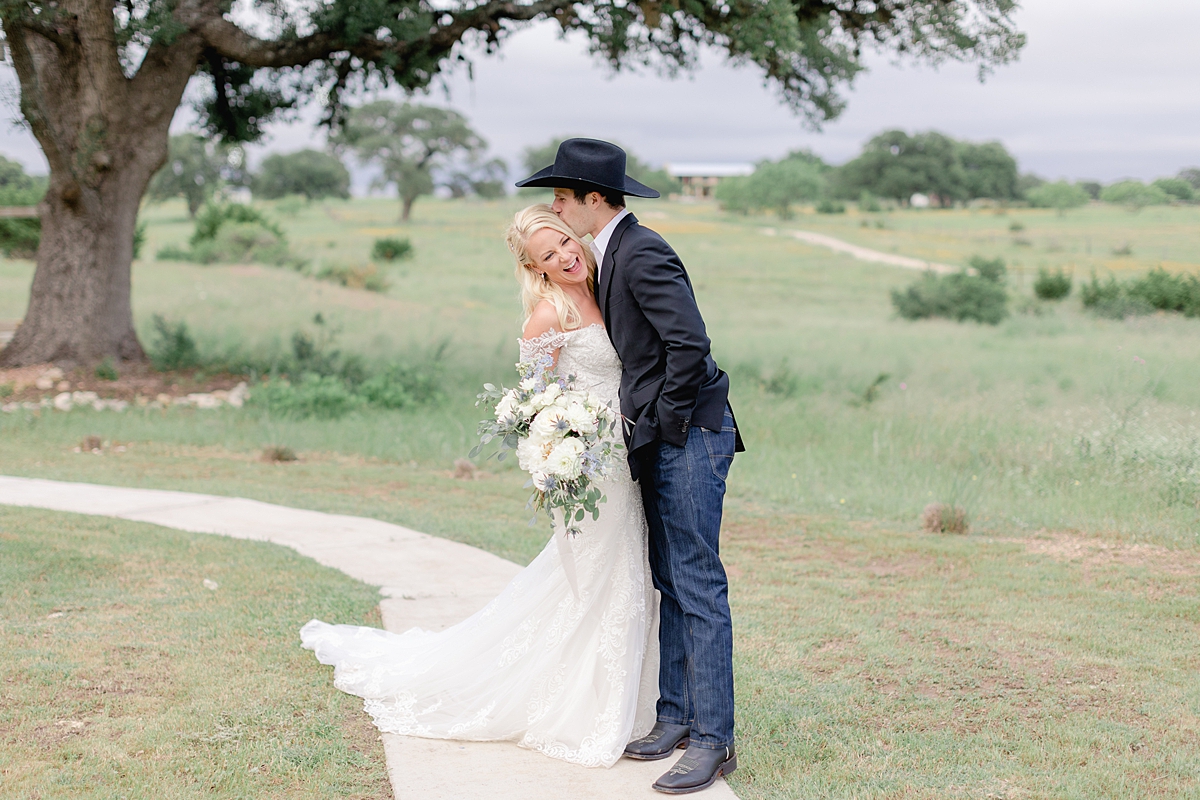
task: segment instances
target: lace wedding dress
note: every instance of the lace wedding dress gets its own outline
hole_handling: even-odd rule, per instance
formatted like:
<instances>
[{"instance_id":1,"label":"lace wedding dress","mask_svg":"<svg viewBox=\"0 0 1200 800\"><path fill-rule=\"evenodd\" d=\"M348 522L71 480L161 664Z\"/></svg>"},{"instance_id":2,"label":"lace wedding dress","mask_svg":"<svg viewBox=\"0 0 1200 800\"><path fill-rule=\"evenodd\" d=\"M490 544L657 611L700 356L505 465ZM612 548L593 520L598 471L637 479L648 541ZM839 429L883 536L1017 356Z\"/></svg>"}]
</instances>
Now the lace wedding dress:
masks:
<instances>
[{"instance_id":1,"label":"lace wedding dress","mask_svg":"<svg viewBox=\"0 0 1200 800\"><path fill-rule=\"evenodd\" d=\"M334 686L365 699L364 707L381 731L422 737L467 740L510 740L553 757L586 766L613 766L630 740L645 735L654 724L658 666L657 602L648 567L646 526L640 494L621 458L612 478L600 485L607 497L598 520L584 519L579 535L566 537L559 523L546 547L499 595L473 616L441 633L415 628L401 634L365 627L310 622L301 629L302 642L323 663L335 666ZM552 330L538 339L520 341L523 361L559 348L558 374L576 376L576 387L589 389L616 407L621 365L602 326L595 325L563 333Z\"/></svg>"}]
</instances>

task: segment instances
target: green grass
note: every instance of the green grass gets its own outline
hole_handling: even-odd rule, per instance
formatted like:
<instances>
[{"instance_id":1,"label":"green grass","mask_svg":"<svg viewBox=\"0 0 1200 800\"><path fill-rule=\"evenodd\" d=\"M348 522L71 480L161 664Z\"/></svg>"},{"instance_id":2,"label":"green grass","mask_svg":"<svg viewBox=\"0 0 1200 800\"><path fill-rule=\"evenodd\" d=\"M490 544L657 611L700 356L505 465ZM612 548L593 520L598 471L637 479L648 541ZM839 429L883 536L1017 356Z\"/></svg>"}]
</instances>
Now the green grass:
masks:
<instances>
[{"instance_id":1,"label":"green grass","mask_svg":"<svg viewBox=\"0 0 1200 800\"><path fill-rule=\"evenodd\" d=\"M0 773L7 798L341 798L391 797L378 734L360 712L361 702L331 688L329 671L298 646L298 628L314 616L378 623L378 592L281 547L164 530L151 525L0 506L0 594L3 602L0 707ZM218 583L215 592L203 587L205 578Z\"/></svg>"},{"instance_id":2,"label":"green grass","mask_svg":"<svg viewBox=\"0 0 1200 800\"><path fill-rule=\"evenodd\" d=\"M633 209L675 245L691 272L719 362L732 374L734 406L749 449L732 469L724 552L730 566L736 630L741 768L732 783L742 797L1197 797L1199 699L1195 686L1200 484L1200 321L1160 314L1119 322L1084 314L1076 297L1017 314L996 327L896 320L887 293L915 279L912 272L857 262L760 229L818 229L875 248L957 263L971 254L1021 256L1012 289L1023 294L1037 266L1086 268L1085 243L1106 260L1110 241L1132 241L1131 269L1157 266L1152 243L1161 241L1172 269L1200 266L1200 209L1033 211L892 212L886 230L864 229L853 216L806 215L783 225L770 217L726 217L706 207L644 202ZM393 202L372 200L312 205L281 222L305 256L365 262L375 237L398 234L414 240L415 258L385 270L392 287L383 295L334 287L285 269L144 262L135 265L134 297L138 328L147 333L153 312L189 322L207 352L280 348L319 311L342 330L339 347L379 360L409 360L449 338L444 402L401 412L368 411L332 421L273 420L252 410L3 415L0 420L0 472L240 495L303 507L374 516L483 547L524 564L543 546L546 530L528 526L520 474L491 461L481 481L454 481L451 464L474 444L474 394L483 380L509 380L519 320L509 258L499 236L516 199L494 203L421 202L410 225L396 226ZM918 515L931 500L966 506L973 534L956 538L919 532ZM148 208L148 254L191 233L179 207ZM31 268L17 261L0 263L0 315L19 316ZM268 444L293 447L302 461L271 466L257 457ZM98 456L72 452L88 434L127 446ZM1009 241L1008 224L1018 217L1038 253Z\"/></svg>"},{"instance_id":3,"label":"green grass","mask_svg":"<svg viewBox=\"0 0 1200 800\"><path fill-rule=\"evenodd\" d=\"M706 207L644 202L634 209L675 244L690 268L720 363L733 375L735 407L751 449L740 460L733 492L789 510L913 524L929 500L964 503L977 530L1010 533L1056 527L1192 548L1200 530L1200 348L1200 322L1161 314L1126 322L1102 320L1081 311L1077 297L1015 316L995 328L936 321L908 323L894 318L887 292L914 279L911 272L854 261L759 230L771 217L728 217ZM368 200L309 205L294 216L279 216L298 250L313 258L365 259L376 236L400 232L414 241L415 259L385 269L393 285L385 296L327 285L286 269L142 262L135 266L135 305L139 328L148 339L152 313L186 321L207 352L279 350L320 311L341 333L337 346L377 361L418 359L448 340L447 402L434 414L368 416L331 424L271 424L295 440L283 444L395 460L443 470L470 449L477 412L472 397L483 380L505 380L516 357L517 310L509 257L499 237L508 215L523 199L493 203L422 202L411 225L397 226L392 201ZM1049 211L911 211L884 215L911 240L910 253L946 244L960 254L981 250L983 225L999 230L1015 215L1051 230L1074 226L1090 237L1174 236L1180 259L1200 262L1200 237L1180 233L1200 229L1200 208L1151 208L1137 214L1098 205L1059 216ZM252 451L276 435L258 419L224 424L182 424L186 441ZM191 229L179 205L147 208L148 252L185 239ZM871 238L877 232L856 227L850 216L806 215L794 224ZM130 439L173 440L173 425L96 422ZM24 265L0 263L0 279L19 289ZM14 435L7 446L40 448L39 433ZM859 401L880 374L889 375L870 404ZM31 427L49 435L56 423Z\"/></svg>"},{"instance_id":4,"label":"green grass","mask_svg":"<svg viewBox=\"0 0 1200 800\"><path fill-rule=\"evenodd\" d=\"M1163 550L1094 547L1071 537L1020 540L900 533L883 527L816 518L791 519L756 515L743 508L733 514L723 554L732 574L741 769L731 782L742 798L1200 798L1200 688L1194 678L1200 655L1194 631L1200 619L1200 561Z\"/></svg>"},{"instance_id":5,"label":"green grass","mask_svg":"<svg viewBox=\"0 0 1200 800\"><path fill-rule=\"evenodd\" d=\"M1200 238L1195 234L1200 221L1200 206L1157 206L1133 212L1119 206L1094 204L1061 215L1051 209L975 209L902 211L871 214L819 215L811 212L784 223L765 215L744 220L744 224L819 231L877 250L922 258L937 262L965 265L972 254L1005 258L1021 287L1030 288L1038 268L1062 268L1080 280L1096 274L1138 272L1160 266L1170 271L1200 271ZM1117 254L1128 247L1129 255Z\"/></svg>"}]
</instances>

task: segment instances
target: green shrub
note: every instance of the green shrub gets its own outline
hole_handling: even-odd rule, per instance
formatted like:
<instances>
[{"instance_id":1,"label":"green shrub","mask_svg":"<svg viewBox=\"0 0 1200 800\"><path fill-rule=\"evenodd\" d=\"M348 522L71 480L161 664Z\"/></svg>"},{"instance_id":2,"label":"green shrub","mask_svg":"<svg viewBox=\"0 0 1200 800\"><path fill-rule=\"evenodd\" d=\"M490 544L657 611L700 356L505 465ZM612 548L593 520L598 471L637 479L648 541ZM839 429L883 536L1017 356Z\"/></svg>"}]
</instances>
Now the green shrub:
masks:
<instances>
[{"instance_id":1,"label":"green shrub","mask_svg":"<svg viewBox=\"0 0 1200 800\"><path fill-rule=\"evenodd\" d=\"M845 213L846 209L845 204L839 201L835 201L830 199L823 199L817 204L816 209L817 213L822 214L838 214Z\"/></svg>"},{"instance_id":2,"label":"green shrub","mask_svg":"<svg viewBox=\"0 0 1200 800\"><path fill-rule=\"evenodd\" d=\"M372 252L372 258L384 261L394 261L413 257L413 249L410 240L406 238L384 237L375 240Z\"/></svg>"},{"instance_id":3,"label":"green shrub","mask_svg":"<svg viewBox=\"0 0 1200 800\"><path fill-rule=\"evenodd\" d=\"M245 263L250 262L281 266L301 267L305 263L289 251L284 233L279 226L251 207L234 203L221 205L207 204L198 215L194 232L189 241L190 248L186 249L173 245L163 246L156 255L157 259L189 261L203 264L222 263Z\"/></svg>"},{"instance_id":4,"label":"green shrub","mask_svg":"<svg viewBox=\"0 0 1200 800\"><path fill-rule=\"evenodd\" d=\"M858 201L858 211L865 213L874 213L881 212L882 208L877 198L868 191L863 190Z\"/></svg>"},{"instance_id":5,"label":"green shrub","mask_svg":"<svg viewBox=\"0 0 1200 800\"><path fill-rule=\"evenodd\" d=\"M387 409L399 409L413 405L416 401L405 384L400 381L394 381L389 373L383 373L369 378L358 387L358 392L370 405Z\"/></svg>"},{"instance_id":6,"label":"green shrub","mask_svg":"<svg viewBox=\"0 0 1200 800\"><path fill-rule=\"evenodd\" d=\"M0 399L11 397L15 392L15 384L12 382L0 383Z\"/></svg>"},{"instance_id":7,"label":"green shrub","mask_svg":"<svg viewBox=\"0 0 1200 800\"><path fill-rule=\"evenodd\" d=\"M164 245L156 254L156 259L161 260L188 261L193 261L192 251L175 245Z\"/></svg>"},{"instance_id":8,"label":"green shrub","mask_svg":"<svg viewBox=\"0 0 1200 800\"><path fill-rule=\"evenodd\" d=\"M904 291L892 290L891 296L894 307L902 318L913 320L936 317L965 321L969 320L996 325L1008 315L1008 295L1003 283L1004 265L1002 260L989 261L976 256L971 262L979 274L975 275L964 272L941 276L928 272Z\"/></svg>"},{"instance_id":9,"label":"green shrub","mask_svg":"<svg viewBox=\"0 0 1200 800\"><path fill-rule=\"evenodd\" d=\"M759 163L752 175L729 177L717 184L715 196L725 210L745 214L753 210L775 209L780 219L790 219L793 215L792 205L799 203L814 200L822 195L825 187L824 172L826 168L821 161L809 152L792 152L779 162L764 161Z\"/></svg>"},{"instance_id":10,"label":"green shrub","mask_svg":"<svg viewBox=\"0 0 1200 800\"><path fill-rule=\"evenodd\" d=\"M310 201L305 196L296 194L290 194L281 198L275 203L274 208L277 212L291 217L295 216L307 206Z\"/></svg>"},{"instance_id":11,"label":"green shrub","mask_svg":"<svg viewBox=\"0 0 1200 800\"><path fill-rule=\"evenodd\" d=\"M1003 258L987 259L979 255L973 255L969 260L969 264L982 279L995 283L1003 283L1006 277L1006 265Z\"/></svg>"},{"instance_id":12,"label":"green shrub","mask_svg":"<svg viewBox=\"0 0 1200 800\"><path fill-rule=\"evenodd\" d=\"M1072 287L1072 278L1061 270L1057 270L1053 273L1041 267L1038 272L1038 276L1033 286L1035 295L1040 299L1055 301L1063 299L1069 295Z\"/></svg>"},{"instance_id":13,"label":"green shrub","mask_svg":"<svg viewBox=\"0 0 1200 800\"><path fill-rule=\"evenodd\" d=\"M1178 312L1190 317L1200 316L1200 278L1195 275L1185 275L1169 273L1161 269L1156 269L1128 283L1125 288L1131 297L1145 300L1149 305L1158 310Z\"/></svg>"},{"instance_id":14,"label":"green shrub","mask_svg":"<svg viewBox=\"0 0 1200 800\"><path fill-rule=\"evenodd\" d=\"M1060 181L1053 183L1045 183L1027 192L1027 198L1031 206L1039 208L1056 208L1061 216L1068 209L1082 207L1088 203L1091 198L1085 190L1077 185L1070 184L1065 181Z\"/></svg>"},{"instance_id":15,"label":"green shrub","mask_svg":"<svg viewBox=\"0 0 1200 800\"><path fill-rule=\"evenodd\" d=\"M1144 314L1157 310L1181 313L1190 317L1200 316L1200 277L1193 275L1177 275L1158 269L1122 284L1110 276L1107 282L1101 283L1093 273L1091 283L1082 285L1080 293L1084 307L1101 316L1118 319L1133 315Z\"/></svg>"},{"instance_id":16,"label":"green shrub","mask_svg":"<svg viewBox=\"0 0 1200 800\"><path fill-rule=\"evenodd\" d=\"M251 404L262 408L272 415L296 418L316 417L322 419L334 419L342 417L361 406L362 402L349 388L343 380L335 376L306 373L295 383L282 379L273 379L256 388L251 394Z\"/></svg>"},{"instance_id":17,"label":"green shrub","mask_svg":"<svg viewBox=\"0 0 1200 800\"><path fill-rule=\"evenodd\" d=\"M221 228L228 223L257 225L272 233L280 240L286 239L282 229L275 223L266 218L262 213L251 207L239 203L210 204L204 206L196 219L195 230L189 242L193 246L207 240L216 240Z\"/></svg>"},{"instance_id":18,"label":"green shrub","mask_svg":"<svg viewBox=\"0 0 1200 800\"><path fill-rule=\"evenodd\" d=\"M40 241L41 222L39 218L0 218L0 249L6 257L31 259L35 257Z\"/></svg>"},{"instance_id":19,"label":"green shrub","mask_svg":"<svg viewBox=\"0 0 1200 800\"><path fill-rule=\"evenodd\" d=\"M1080 295L1083 306L1099 316L1114 319L1123 319L1127 317L1153 312L1153 307L1143 299L1131 297L1111 275L1104 284L1093 274L1090 282L1082 284L1080 288Z\"/></svg>"},{"instance_id":20,"label":"green shrub","mask_svg":"<svg viewBox=\"0 0 1200 800\"><path fill-rule=\"evenodd\" d=\"M1152 183L1152 187L1159 189L1172 199L1183 202L1190 202L1194 200L1196 196L1196 192L1189 182L1180 178L1166 178L1156 180Z\"/></svg>"},{"instance_id":21,"label":"green shrub","mask_svg":"<svg viewBox=\"0 0 1200 800\"><path fill-rule=\"evenodd\" d=\"M191 336L185 322L171 323L157 313L152 319L154 331L148 355L154 368L159 371L168 371L193 368L200 365L200 355L194 340Z\"/></svg>"},{"instance_id":22,"label":"green shrub","mask_svg":"<svg viewBox=\"0 0 1200 800\"><path fill-rule=\"evenodd\" d=\"M108 381L113 381L118 380L119 374L111 357L107 357L94 368L94 374L97 379Z\"/></svg>"},{"instance_id":23,"label":"green shrub","mask_svg":"<svg viewBox=\"0 0 1200 800\"><path fill-rule=\"evenodd\" d=\"M1169 202L1169 197L1164 191L1154 186L1148 186L1137 180L1127 180L1105 187L1100 194L1100 199L1105 202L1125 206L1132 210L1137 210L1143 207L1154 205L1162 205Z\"/></svg>"},{"instance_id":24,"label":"green shrub","mask_svg":"<svg viewBox=\"0 0 1200 800\"><path fill-rule=\"evenodd\" d=\"M348 288L359 289L381 293L386 291L390 285L386 278L374 264L352 265L331 264L325 266L315 274L316 279L332 282Z\"/></svg>"},{"instance_id":25,"label":"green shrub","mask_svg":"<svg viewBox=\"0 0 1200 800\"><path fill-rule=\"evenodd\" d=\"M48 178L44 176L30 176L25 174L24 169L19 163L0 156L0 207L35 207L44 196L48 185ZM41 221L39 217L27 218L0 218L0 251L12 258L34 258L40 242Z\"/></svg>"},{"instance_id":26,"label":"green shrub","mask_svg":"<svg viewBox=\"0 0 1200 800\"><path fill-rule=\"evenodd\" d=\"M394 409L429 402L441 396L441 370L438 361L415 366L407 367L394 365L368 378L358 388L358 392L368 404L376 407Z\"/></svg>"},{"instance_id":27,"label":"green shrub","mask_svg":"<svg viewBox=\"0 0 1200 800\"><path fill-rule=\"evenodd\" d=\"M300 264L289 252L286 242L271 229L258 223L231 222L222 225L214 239L204 239L194 244L190 254L191 260L201 264L224 263L259 263L280 266Z\"/></svg>"}]
</instances>

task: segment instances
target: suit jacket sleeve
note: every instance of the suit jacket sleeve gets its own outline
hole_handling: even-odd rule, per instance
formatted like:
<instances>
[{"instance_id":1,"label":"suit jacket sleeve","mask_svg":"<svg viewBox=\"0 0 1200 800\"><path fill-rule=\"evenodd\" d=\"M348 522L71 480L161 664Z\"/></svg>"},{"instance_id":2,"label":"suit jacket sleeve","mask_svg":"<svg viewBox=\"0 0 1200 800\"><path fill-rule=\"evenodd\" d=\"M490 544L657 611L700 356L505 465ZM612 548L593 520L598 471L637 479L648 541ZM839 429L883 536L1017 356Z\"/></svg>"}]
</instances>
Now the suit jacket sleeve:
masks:
<instances>
[{"instance_id":1,"label":"suit jacket sleeve","mask_svg":"<svg viewBox=\"0 0 1200 800\"><path fill-rule=\"evenodd\" d=\"M628 279L633 296L646 318L655 329L665 346L665 378L656 406L660 438L680 447L686 443L692 413L699 393L708 376L707 358L710 352L710 342L682 262L670 246L656 236L647 236L638 241L629 260Z\"/></svg>"}]
</instances>

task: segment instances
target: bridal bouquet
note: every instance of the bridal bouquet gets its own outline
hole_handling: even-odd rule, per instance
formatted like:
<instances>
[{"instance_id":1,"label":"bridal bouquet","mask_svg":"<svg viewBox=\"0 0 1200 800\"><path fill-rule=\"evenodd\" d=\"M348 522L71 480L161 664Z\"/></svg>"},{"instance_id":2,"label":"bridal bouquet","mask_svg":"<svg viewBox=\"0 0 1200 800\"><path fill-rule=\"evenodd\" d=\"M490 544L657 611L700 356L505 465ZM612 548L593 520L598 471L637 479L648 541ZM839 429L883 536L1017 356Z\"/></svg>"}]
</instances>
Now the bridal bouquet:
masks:
<instances>
[{"instance_id":1,"label":"bridal bouquet","mask_svg":"<svg viewBox=\"0 0 1200 800\"><path fill-rule=\"evenodd\" d=\"M561 509L568 534L575 535L580 531L577 525L588 514L598 520L598 504L606 499L594 483L609 475L618 452L624 449L616 436L619 415L594 395L574 388L575 376L560 377L555 374L552 357L548 355L538 360L517 364L520 380L517 387L509 389L486 384L476 404L494 408L494 417L479 424L480 444L471 451L472 458L492 440L499 440L499 461L515 450L520 467L530 473L532 479L525 485L533 489L529 505L535 512L545 510L553 518L554 509Z\"/></svg>"}]
</instances>

